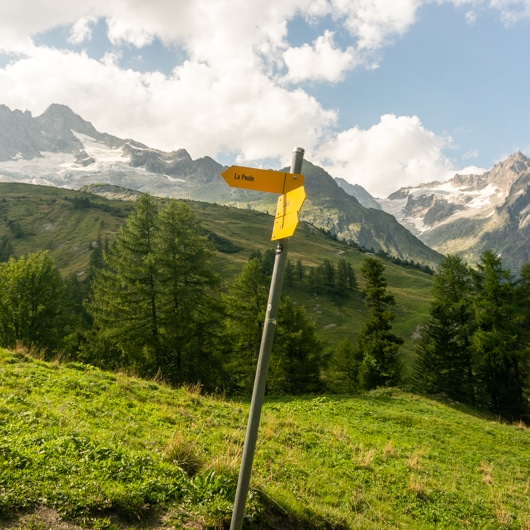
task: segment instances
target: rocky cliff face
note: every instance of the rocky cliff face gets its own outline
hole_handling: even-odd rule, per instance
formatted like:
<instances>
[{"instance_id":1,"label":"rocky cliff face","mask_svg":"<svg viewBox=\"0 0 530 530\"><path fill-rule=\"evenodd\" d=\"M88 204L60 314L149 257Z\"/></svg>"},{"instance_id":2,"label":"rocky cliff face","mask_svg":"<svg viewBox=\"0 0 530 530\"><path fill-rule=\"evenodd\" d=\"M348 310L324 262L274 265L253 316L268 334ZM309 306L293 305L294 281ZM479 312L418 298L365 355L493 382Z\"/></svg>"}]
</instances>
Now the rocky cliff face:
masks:
<instances>
[{"instance_id":1,"label":"rocky cliff face","mask_svg":"<svg viewBox=\"0 0 530 530\"><path fill-rule=\"evenodd\" d=\"M335 180L340 187L350 195L354 197L358 200L360 204L367 208L381 209L380 204L361 186L357 184L352 184L341 178L335 178Z\"/></svg>"},{"instance_id":2,"label":"rocky cliff face","mask_svg":"<svg viewBox=\"0 0 530 530\"><path fill-rule=\"evenodd\" d=\"M530 260L530 159L521 152L517 152L482 175L458 175L446 182L436 182L402 189L379 202L385 210L391 213L421 240L432 248L444 254L450 253L459 254L473 264L484 250L490 249L502 256L504 263L517 273L522 265Z\"/></svg>"},{"instance_id":3,"label":"rocky cliff face","mask_svg":"<svg viewBox=\"0 0 530 530\"><path fill-rule=\"evenodd\" d=\"M18 110L12 111L4 105L0 105L0 161L5 161L23 159L29 160L38 157L42 157L43 152L78 154L83 148L83 143L74 133L79 133L90 137L106 146L115 148L123 145L124 141L110 135L98 132L92 125L73 112L68 106L53 104L41 115L34 118L29 111L22 112Z\"/></svg>"}]
</instances>

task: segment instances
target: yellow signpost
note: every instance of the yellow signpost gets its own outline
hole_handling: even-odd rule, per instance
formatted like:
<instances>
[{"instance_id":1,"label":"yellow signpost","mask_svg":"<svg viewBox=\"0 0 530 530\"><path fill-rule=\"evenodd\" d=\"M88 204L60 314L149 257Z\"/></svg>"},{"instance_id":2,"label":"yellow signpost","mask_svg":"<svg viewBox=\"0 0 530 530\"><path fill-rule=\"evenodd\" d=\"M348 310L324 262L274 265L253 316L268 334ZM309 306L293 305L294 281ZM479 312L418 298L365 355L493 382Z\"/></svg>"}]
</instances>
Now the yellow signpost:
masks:
<instances>
[{"instance_id":1,"label":"yellow signpost","mask_svg":"<svg viewBox=\"0 0 530 530\"><path fill-rule=\"evenodd\" d=\"M301 174L237 166L233 165L220 174L227 184L232 187L265 192L281 194L278 201L271 241L292 237L298 224L298 212L301 208L306 196L303 185L305 177Z\"/></svg>"},{"instance_id":2,"label":"yellow signpost","mask_svg":"<svg viewBox=\"0 0 530 530\"><path fill-rule=\"evenodd\" d=\"M302 186L280 196L278 199L277 207L271 240L277 240L291 237L294 233L298 223L298 213L302 206L306 197L305 188Z\"/></svg>"},{"instance_id":3,"label":"yellow signpost","mask_svg":"<svg viewBox=\"0 0 530 530\"><path fill-rule=\"evenodd\" d=\"M303 185L304 181L304 176L300 174L296 174L272 170L268 170L238 166L231 166L220 174L229 186L239 188L273 193L284 194Z\"/></svg>"},{"instance_id":4,"label":"yellow signpost","mask_svg":"<svg viewBox=\"0 0 530 530\"><path fill-rule=\"evenodd\" d=\"M237 166L232 166L220 174L229 186L246 189L280 194L278 201L271 240L278 240L260 349L243 451L242 460L235 498L230 530L241 530L243 523L246 498L250 481L253 458L256 446L260 418L264 397L273 339L276 325L284 271L287 260L288 238L294 234L298 221L298 213L306 197L305 190L303 186L304 178L301 174L304 149L296 148L293 153L290 173Z\"/></svg>"}]
</instances>

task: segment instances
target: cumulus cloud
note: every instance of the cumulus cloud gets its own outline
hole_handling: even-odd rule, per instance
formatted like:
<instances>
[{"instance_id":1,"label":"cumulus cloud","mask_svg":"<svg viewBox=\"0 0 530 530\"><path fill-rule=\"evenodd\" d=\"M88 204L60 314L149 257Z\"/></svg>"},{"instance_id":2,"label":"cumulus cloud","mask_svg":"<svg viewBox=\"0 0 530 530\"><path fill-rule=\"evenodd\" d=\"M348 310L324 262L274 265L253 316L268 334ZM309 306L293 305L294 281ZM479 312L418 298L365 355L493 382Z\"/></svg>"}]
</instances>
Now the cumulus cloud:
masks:
<instances>
[{"instance_id":1,"label":"cumulus cloud","mask_svg":"<svg viewBox=\"0 0 530 530\"><path fill-rule=\"evenodd\" d=\"M330 0L333 7L333 13L335 17L344 19L346 27L350 33L358 38L358 45L360 49L376 49L384 45L388 38L404 34L416 20L416 12L423 2L419 0Z\"/></svg>"},{"instance_id":2,"label":"cumulus cloud","mask_svg":"<svg viewBox=\"0 0 530 530\"><path fill-rule=\"evenodd\" d=\"M331 136L319 148L320 162L335 177L341 177L353 184L361 185L374 196L382 198L401 187L416 183L435 180L444 180L450 177L454 172L451 162L445 157L443 151L450 143L450 139L438 136L424 127L418 117L388 115L381 116L380 122L366 130L356 127Z\"/></svg>"},{"instance_id":3,"label":"cumulus cloud","mask_svg":"<svg viewBox=\"0 0 530 530\"><path fill-rule=\"evenodd\" d=\"M69 36L68 41L73 44L80 44L86 41L91 39L92 33L92 25L98 20L94 17L83 17L75 22L72 28Z\"/></svg>"},{"instance_id":4,"label":"cumulus cloud","mask_svg":"<svg viewBox=\"0 0 530 530\"><path fill-rule=\"evenodd\" d=\"M0 71L0 103L39 114L52 102L67 104L102 131L133 138L162 149L187 148L193 156L231 154L241 163L276 158L285 160L285 150L297 145L304 146L311 159L324 162L331 173L359 183L378 196L414 180L439 178L451 166L442 153L448 141L425 129L417 117L385 115L375 126L365 130L355 127L342 132L332 133L338 121L337 111L328 109L298 85L304 81L338 83L350 69L369 66L373 61L371 54L403 34L416 22L418 9L429 0L230 0L86 0L80 3L61 0L24 0L23 9L20 2L0 2L0 52L9 53L10 61ZM175 67L171 74L141 72L119 66L126 46L141 49L155 40L183 51L187 60ZM332 19L341 39L330 29L312 41L292 46L289 41L288 22L298 17L323 23ZM445 0L475 9L486 6L498 10L507 21L530 13L530 0ZM112 45L98 60L72 46L87 43L97 22L106 23L107 36ZM70 50L35 45L36 37L58 27L69 30Z\"/></svg>"},{"instance_id":5,"label":"cumulus cloud","mask_svg":"<svg viewBox=\"0 0 530 530\"><path fill-rule=\"evenodd\" d=\"M142 73L120 69L115 56L107 55L105 61L97 61L86 55L43 48L30 57L18 61L0 71L0 86L4 87L1 101L13 108L29 109L40 114L53 100L72 106L74 111L91 120L98 129L123 137L132 137L155 147L168 150L183 147L189 150L192 156L215 155L223 151L238 152L241 160L256 160L268 157L280 157L297 142L310 148L314 146L323 130L333 125L336 119L335 113L325 109L313 98L301 90L287 90L275 84L258 72L247 76L244 83L239 78L221 75L219 71L207 65L189 61L175 69L171 78L158 73ZM38 92L29 88L35 78L40 79Z\"/></svg>"},{"instance_id":6,"label":"cumulus cloud","mask_svg":"<svg viewBox=\"0 0 530 530\"><path fill-rule=\"evenodd\" d=\"M334 32L328 30L311 45L305 44L300 47L294 47L287 49L283 55L284 61L288 69L288 74L284 77L284 81L296 83L306 80L312 80L334 82L342 80L346 71L354 67L358 62L355 51L353 47L349 47L345 50L338 49L334 42Z\"/></svg>"}]
</instances>

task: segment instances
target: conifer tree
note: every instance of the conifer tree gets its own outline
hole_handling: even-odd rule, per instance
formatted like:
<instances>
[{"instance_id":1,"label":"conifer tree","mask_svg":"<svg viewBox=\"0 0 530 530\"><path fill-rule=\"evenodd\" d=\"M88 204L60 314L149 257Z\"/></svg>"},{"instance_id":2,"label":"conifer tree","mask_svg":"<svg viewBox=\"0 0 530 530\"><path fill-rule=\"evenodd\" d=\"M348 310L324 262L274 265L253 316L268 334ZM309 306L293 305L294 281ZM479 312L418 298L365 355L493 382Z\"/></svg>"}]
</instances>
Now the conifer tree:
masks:
<instances>
[{"instance_id":1,"label":"conifer tree","mask_svg":"<svg viewBox=\"0 0 530 530\"><path fill-rule=\"evenodd\" d=\"M295 395L300 394L315 393L322 389L320 373L324 363L324 346L317 336L314 322L310 320L303 307L297 306L291 298L284 296L279 307L277 330L276 330L272 352L270 369L267 388L270 393Z\"/></svg>"},{"instance_id":2,"label":"conifer tree","mask_svg":"<svg viewBox=\"0 0 530 530\"><path fill-rule=\"evenodd\" d=\"M479 404L497 413L518 418L528 408L524 395L524 370L522 364L519 336L519 316L515 286L509 270L502 269L502 260L491 251L486 251L482 255L474 275L475 287L478 294L475 299L475 318L477 326L472 338Z\"/></svg>"},{"instance_id":3,"label":"conifer tree","mask_svg":"<svg viewBox=\"0 0 530 530\"><path fill-rule=\"evenodd\" d=\"M221 366L216 356L217 342L220 330L220 303L215 293L220 284L220 276L215 272L213 262L214 252L209 239L200 233L200 227L189 206L182 202L171 201L159 212L155 243L158 291L157 296L160 347L157 353L157 363L174 383L197 381L209 382L215 379L215 373Z\"/></svg>"},{"instance_id":4,"label":"conifer tree","mask_svg":"<svg viewBox=\"0 0 530 530\"><path fill-rule=\"evenodd\" d=\"M97 329L112 342L119 344L127 366L135 368L141 373L146 373L153 369L155 353L160 346L157 298L159 287L154 244L158 220L158 208L156 200L147 194L142 194L136 202L134 211L121 228L110 250L105 256L106 267L98 270L93 285L93 296L88 308Z\"/></svg>"},{"instance_id":5,"label":"conifer tree","mask_svg":"<svg viewBox=\"0 0 530 530\"><path fill-rule=\"evenodd\" d=\"M253 386L262 337L270 280L259 260L255 258L249 261L228 288L228 292L223 298L228 316L228 330L232 345L226 368L231 384L230 390L236 393L250 394ZM320 373L324 359L323 346L316 334L314 323L308 318L303 308L297 306L288 296L283 296L279 307L267 387L268 391L278 394L295 394L315 392L321 388Z\"/></svg>"},{"instance_id":6,"label":"conifer tree","mask_svg":"<svg viewBox=\"0 0 530 530\"><path fill-rule=\"evenodd\" d=\"M229 286L227 294L223 297L228 317L228 329L232 344L231 351L228 357L226 367L232 386L232 391L250 393L253 386L255 370L259 353L261 341L268 294L267 289L269 279L263 270L261 261L257 258L253 258L245 264L241 272Z\"/></svg>"},{"instance_id":7,"label":"conifer tree","mask_svg":"<svg viewBox=\"0 0 530 530\"><path fill-rule=\"evenodd\" d=\"M359 389L359 370L362 359L360 351L349 338L345 338L339 345L335 354L334 361L335 369L339 375L339 383L344 384L344 391L350 391L357 392Z\"/></svg>"},{"instance_id":8,"label":"conifer tree","mask_svg":"<svg viewBox=\"0 0 530 530\"><path fill-rule=\"evenodd\" d=\"M471 342L474 318L472 308L474 293L471 271L460 257L450 255L444 258L434 279L430 309L430 317L423 325L415 347L417 358L414 369L414 381L420 390L432 393L444 392L453 399L470 403L474 403L474 387Z\"/></svg>"},{"instance_id":9,"label":"conifer tree","mask_svg":"<svg viewBox=\"0 0 530 530\"><path fill-rule=\"evenodd\" d=\"M295 276L298 281L302 281L305 277L306 273L305 268L301 259L297 258L295 265Z\"/></svg>"},{"instance_id":10,"label":"conifer tree","mask_svg":"<svg viewBox=\"0 0 530 530\"><path fill-rule=\"evenodd\" d=\"M368 309L368 317L357 339L360 360L358 376L359 386L362 390L367 390L382 386L390 386L395 385L400 381L401 371L401 366L398 356L399 347L404 342L402 338L392 332L392 322L395 318L395 314L390 308L395 305L395 299L393 294L387 291L387 283L383 275L385 267L379 259L368 257L364 262L361 269L361 273L365 281L365 302Z\"/></svg>"},{"instance_id":11,"label":"conifer tree","mask_svg":"<svg viewBox=\"0 0 530 530\"><path fill-rule=\"evenodd\" d=\"M219 315L213 292L220 280L213 270L213 252L209 240L202 235L201 227L186 204L172 200L159 212L157 201L145 193L137 200L134 211L118 234L109 252L105 254L105 267L97 271L93 286L93 294L89 309L94 319L97 335L93 338L96 351L103 351L98 345L115 345L111 348L120 352L120 364L134 368L144 375L161 374L169 383L200 382L206 385L214 385L219 363L215 355Z\"/></svg>"},{"instance_id":12,"label":"conifer tree","mask_svg":"<svg viewBox=\"0 0 530 530\"><path fill-rule=\"evenodd\" d=\"M346 296L353 293L357 288L357 283L355 273L351 264L342 257L337 264L335 288L336 293L341 296Z\"/></svg>"},{"instance_id":13,"label":"conifer tree","mask_svg":"<svg viewBox=\"0 0 530 530\"><path fill-rule=\"evenodd\" d=\"M285 271L284 276L286 284L290 287L292 287L294 283L295 277L295 267L292 262L288 259L285 267Z\"/></svg>"},{"instance_id":14,"label":"conifer tree","mask_svg":"<svg viewBox=\"0 0 530 530\"><path fill-rule=\"evenodd\" d=\"M322 264L322 273L324 280L325 285L330 293L331 292L334 291L335 287L336 276L336 272L334 264L329 260L325 259Z\"/></svg>"}]
</instances>

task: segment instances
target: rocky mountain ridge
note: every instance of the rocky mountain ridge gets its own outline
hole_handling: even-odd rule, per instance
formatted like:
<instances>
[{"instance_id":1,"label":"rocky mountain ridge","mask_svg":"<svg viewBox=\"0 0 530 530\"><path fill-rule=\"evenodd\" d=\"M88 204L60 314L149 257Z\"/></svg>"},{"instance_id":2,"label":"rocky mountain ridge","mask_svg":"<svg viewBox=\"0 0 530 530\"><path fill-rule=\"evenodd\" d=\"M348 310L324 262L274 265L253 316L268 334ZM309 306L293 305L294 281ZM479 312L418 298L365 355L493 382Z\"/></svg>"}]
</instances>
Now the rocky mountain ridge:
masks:
<instances>
[{"instance_id":1,"label":"rocky mountain ridge","mask_svg":"<svg viewBox=\"0 0 530 530\"><path fill-rule=\"evenodd\" d=\"M499 254L507 266L518 272L521 266L530 260L530 159L519 151L480 175L456 175L448 181L427 183L412 187L402 188L384 199L377 199L384 210L392 215L428 246L443 254L458 254L471 263L475 262L483 251L490 249Z\"/></svg>"},{"instance_id":2,"label":"rocky mountain ridge","mask_svg":"<svg viewBox=\"0 0 530 530\"><path fill-rule=\"evenodd\" d=\"M73 189L85 189L104 195L130 197L126 191L147 192L155 196L191 199L265 211L271 214L275 211L277 196L228 187L220 176L225 167L208 156L194 160L184 149L167 152L154 149L131 139L122 139L100 132L66 106L53 104L40 116L33 118L30 112L11 111L3 105L0 110L0 181L38 184ZM331 176L322 169L304 160L304 171L308 198L301 213L301 219L326 230L334 235L375 251L383 251L399 258L433 266L441 260L441 256L404 229L393 217L380 210L367 209L340 188Z\"/></svg>"}]
</instances>

